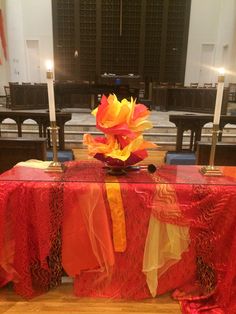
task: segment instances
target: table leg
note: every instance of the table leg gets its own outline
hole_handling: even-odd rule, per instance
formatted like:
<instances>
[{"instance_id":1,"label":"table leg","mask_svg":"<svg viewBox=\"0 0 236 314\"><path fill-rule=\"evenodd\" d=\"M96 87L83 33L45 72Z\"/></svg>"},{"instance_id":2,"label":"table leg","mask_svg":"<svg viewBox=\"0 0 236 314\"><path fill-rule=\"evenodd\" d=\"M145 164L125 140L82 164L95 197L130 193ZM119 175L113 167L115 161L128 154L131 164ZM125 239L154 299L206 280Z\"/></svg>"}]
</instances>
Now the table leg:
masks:
<instances>
[{"instance_id":1,"label":"table leg","mask_svg":"<svg viewBox=\"0 0 236 314\"><path fill-rule=\"evenodd\" d=\"M17 122L18 134L19 137L22 137L22 131L21 122Z\"/></svg>"},{"instance_id":2,"label":"table leg","mask_svg":"<svg viewBox=\"0 0 236 314\"><path fill-rule=\"evenodd\" d=\"M60 124L59 127L58 133L59 143L59 148L60 150L64 150L64 145L65 147L64 142L64 124Z\"/></svg>"},{"instance_id":3,"label":"table leg","mask_svg":"<svg viewBox=\"0 0 236 314\"><path fill-rule=\"evenodd\" d=\"M177 126L177 131L176 146L176 151L178 152L182 151L183 134L184 130L181 128L183 127Z\"/></svg>"},{"instance_id":4,"label":"table leg","mask_svg":"<svg viewBox=\"0 0 236 314\"><path fill-rule=\"evenodd\" d=\"M192 152L193 146L194 132L194 131L195 130L191 130L190 141L190 149Z\"/></svg>"},{"instance_id":5,"label":"table leg","mask_svg":"<svg viewBox=\"0 0 236 314\"><path fill-rule=\"evenodd\" d=\"M197 142L201 140L201 130L203 129L199 128L201 129L197 129L195 130L195 134L194 149L194 153L197 149Z\"/></svg>"},{"instance_id":6,"label":"table leg","mask_svg":"<svg viewBox=\"0 0 236 314\"><path fill-rule=\"evenodd\" d=\"M93 110L95 107L95 96L93 93L91 96L91 109Z\"/></svg>"},{"instance_id":7,"label":"table leg","mask_svg":"<svg viewBox=\"0 0 236 314\"><path fill-rule=\"evenodd\" d=\"M41 138L43 134L42 125L41 123L38 124L39 134L40 139Z\"/></svg>"}]
</instances>

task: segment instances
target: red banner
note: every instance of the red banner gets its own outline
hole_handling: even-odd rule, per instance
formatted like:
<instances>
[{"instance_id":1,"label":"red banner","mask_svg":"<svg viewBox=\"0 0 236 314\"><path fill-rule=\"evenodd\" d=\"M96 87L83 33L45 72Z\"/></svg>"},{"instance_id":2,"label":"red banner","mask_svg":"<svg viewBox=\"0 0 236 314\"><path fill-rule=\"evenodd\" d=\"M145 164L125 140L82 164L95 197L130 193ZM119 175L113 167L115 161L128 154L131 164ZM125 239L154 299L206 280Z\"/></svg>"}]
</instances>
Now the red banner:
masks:
<instances>
[{"instance_id":1,"label":"red banner","mask_svg":"<svg viewBox=\"0 0 236 314\"><path fill-rule=\"evenodd\" d=\"M7 50L6 46L7 47L5 34L4 30L4 26L3 19L2 11L0 8L0 37L3 50L3 55L4 53L5 60L7 60ZM0 60L0 64L2 64L1 59Z\"/></svg>"}]
</instances>

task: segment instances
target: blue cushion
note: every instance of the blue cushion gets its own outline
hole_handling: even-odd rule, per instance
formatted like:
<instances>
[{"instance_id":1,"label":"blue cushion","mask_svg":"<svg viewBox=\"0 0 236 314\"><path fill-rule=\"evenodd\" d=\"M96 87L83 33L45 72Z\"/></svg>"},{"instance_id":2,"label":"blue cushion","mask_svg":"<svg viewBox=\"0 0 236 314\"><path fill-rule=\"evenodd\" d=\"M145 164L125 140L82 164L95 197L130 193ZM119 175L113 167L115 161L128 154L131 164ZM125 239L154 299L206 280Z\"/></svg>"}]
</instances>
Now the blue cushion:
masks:
<instances>
[{"instance_id":1,"label":"blue cushion","mask_svg":"<svg viewBox=\"0 0 236 314\"><path fill-rule=\"evenodd\" d=\"M61 162L69 161L74 159L73 156L73 155L72 151L58 151L58 160ZM53 152L51 151L47 151L47 159L48 161L52 161L53 159Z\"/></svg>"},{"instance_id":2,"label":"blue cushion","mask_svg":"<svg viewBox=\"0 0 236 314\"><path fill-rule=\"evenodd\" d=\"M196 157L194 153L167 153L166 156L166 164L179 165L194 165L196 162Z\"/></svg>"}]
</instances>

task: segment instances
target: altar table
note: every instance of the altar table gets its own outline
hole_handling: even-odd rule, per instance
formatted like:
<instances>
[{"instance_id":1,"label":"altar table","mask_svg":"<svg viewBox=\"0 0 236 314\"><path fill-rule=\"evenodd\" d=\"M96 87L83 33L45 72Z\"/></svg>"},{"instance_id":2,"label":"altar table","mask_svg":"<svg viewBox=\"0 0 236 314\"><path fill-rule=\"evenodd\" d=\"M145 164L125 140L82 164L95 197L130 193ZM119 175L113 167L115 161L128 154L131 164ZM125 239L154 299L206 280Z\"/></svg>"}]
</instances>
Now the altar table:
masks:
<instances>
[{"instance_id":1,"label":"altar table","mask_svg":"<svg viewBox=\"0 0 236 314\"><path fill-rule=\"evenodd\" d=\"M74 278L75 295L115 298L136 299L148 298L175 289L173 296L181 302L183 313L197 313L204 308L207 313L236 313L235 295L236 263L235 264L236 238L235 226L236 218L236 167L222 167L224 177L206 177L201 175L198 166L162 166L153 175L144 170L130 171L124 176L116 177L108 175L102 164L97 162L67 162L65 173L49 173L31 166L19 165L1 175L0 184L0 286L13 280L15 292L26 298L30 298L47 291L60 284L63 268L66 273Z\"/></svg>"}]
</instances>

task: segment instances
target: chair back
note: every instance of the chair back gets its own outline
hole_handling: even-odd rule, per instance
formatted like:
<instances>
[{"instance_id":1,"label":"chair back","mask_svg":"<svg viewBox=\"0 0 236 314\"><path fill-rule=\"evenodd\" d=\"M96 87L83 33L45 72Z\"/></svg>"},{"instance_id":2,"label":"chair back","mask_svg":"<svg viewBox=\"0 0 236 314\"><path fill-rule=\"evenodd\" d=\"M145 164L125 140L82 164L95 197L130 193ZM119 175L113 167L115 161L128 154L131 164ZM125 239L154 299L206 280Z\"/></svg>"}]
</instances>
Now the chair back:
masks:
<instances>
[{"instance_id":1,"label":"chair back","mask_svg":"<svg viewBox=\"0 0 236 314\"><path fill-rule=\"evenodd\" d=\"M169 86L170 85L169 82L160 82L160 86Z\"/></svg>"},{"instance_id":2,"label":"chair back","mask_svg":"<svg viewBox=\"0 0 236 314\"><path fill-rule=\"evenodd\" d=\"M11 107L11 97L10 90L10 86L4 86L5 95L6 101L6 107L9 108Z\"/></svg>"},{"instance_id":3,"label":"chair back","mask_svg":"<svg viewBox=\"0 0 236 314\"><path fill-rule=\"evenodd\" d=\"M190 87L193 88L197 88L198 87L198 83L190 83Z\"/></svg>"},{"instance_id":4,"label":"chair back","mask_svg":"<svg viewBox=\"0 0 236 314\"><path fill-rule=\"evenodd\" d=\"M203 87L206 88L211 88L213 86L212 83L204 83Z\"/></svg>"},{"instance_id":5,"label":"chair back","mask_svg":"<svg viewBox=\"0 0 236 314\"><path fill-rule=\"evenodd\" d=\"M229 83L229 87L228 100L230 102L236 102L236 83Z\"/></svg>"},{"instance_id":6,"label":"chair back","mask_svg":"<svg viewBox=\"0 0 236 314\"><path fill-rule=\"evenodd\" d=\"M176 87L183 87L183 83L181 82L177 82L173 85Z\"/></svg>"}]
</instances>

